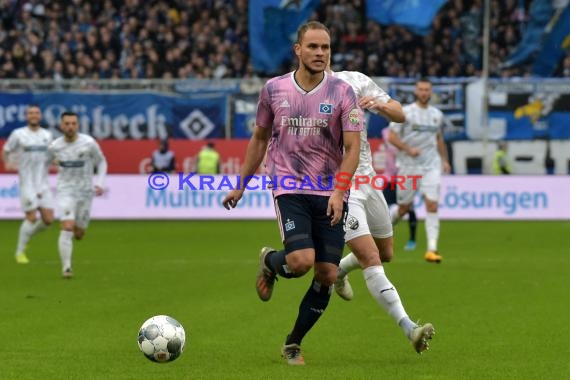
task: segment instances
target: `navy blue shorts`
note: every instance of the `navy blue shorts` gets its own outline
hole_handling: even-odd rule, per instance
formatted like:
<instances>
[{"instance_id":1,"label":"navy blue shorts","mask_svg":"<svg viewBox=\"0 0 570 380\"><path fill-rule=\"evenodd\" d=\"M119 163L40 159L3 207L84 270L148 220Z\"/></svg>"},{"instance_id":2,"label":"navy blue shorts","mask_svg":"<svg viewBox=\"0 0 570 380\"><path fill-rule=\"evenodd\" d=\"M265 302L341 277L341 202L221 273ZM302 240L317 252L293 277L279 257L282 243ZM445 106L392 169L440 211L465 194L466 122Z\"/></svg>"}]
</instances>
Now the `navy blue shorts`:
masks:
<instances>
[{"instance_id":1,"label":"navy blue shorts","mask_svg":"<svg viewBox=\"0 0 570 380\"><path fill-rule=\"evenodd\" d=\"M300 194L283 194L275 198L275 207L282 239L286 253L302 249L311 248L315 249L315 262L326 262L338 265L342 256L344 245L344 225L348 211L348 204L344 201L342 220L334 226L330 225L331 218L326 215L329 197L325 196Z\"/></svg>"}]
</instances>

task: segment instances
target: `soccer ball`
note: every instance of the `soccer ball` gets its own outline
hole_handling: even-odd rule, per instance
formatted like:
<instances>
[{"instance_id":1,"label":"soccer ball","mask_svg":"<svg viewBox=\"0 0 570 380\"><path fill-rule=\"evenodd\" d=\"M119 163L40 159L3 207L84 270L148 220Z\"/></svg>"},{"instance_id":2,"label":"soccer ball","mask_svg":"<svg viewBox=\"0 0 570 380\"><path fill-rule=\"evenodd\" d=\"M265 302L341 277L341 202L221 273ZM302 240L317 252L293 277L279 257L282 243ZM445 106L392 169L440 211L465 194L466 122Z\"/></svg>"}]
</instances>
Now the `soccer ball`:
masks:
<instances>
[{"instance_id":1,"label":"soccer ball","mask_svg":"<svg viewBox=\"0 0 570 380\"><path fill-rule=\"evenodd\" d=\"M185 331L181 324L175 319L165 315L158 315L150 318L144 322L139 331L138 338L138 344L140 349L148 359L155 362L164 363L173 361L181 355L185 347Z\"/></svg>"}]
</instances>

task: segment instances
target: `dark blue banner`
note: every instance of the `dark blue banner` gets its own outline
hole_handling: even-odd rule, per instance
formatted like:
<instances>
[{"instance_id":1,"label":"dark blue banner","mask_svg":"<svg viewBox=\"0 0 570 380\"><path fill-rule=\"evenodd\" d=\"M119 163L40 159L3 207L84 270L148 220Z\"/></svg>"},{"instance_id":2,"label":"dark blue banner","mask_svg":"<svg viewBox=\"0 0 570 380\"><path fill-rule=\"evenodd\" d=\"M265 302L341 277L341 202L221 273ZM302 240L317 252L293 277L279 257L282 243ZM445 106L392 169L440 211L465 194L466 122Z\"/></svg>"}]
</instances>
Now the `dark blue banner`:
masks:
<instances>
[{"instance_id":1,"label":"dark blue banner","mask_svg":"<svg viewBox=\"0 0 570 380\"><path fill-rule=\"evenodd\" d=\"M0 93L0 138L7 138L13 129L26 125L26 110L28 105L32 103L33 97L31 93L18 93L12 94Z\"/></svg>"},{"instance_id":2,"label":"dark blue banner","mask_svg":"<svg viewBox=\"0 0 570 380\"><path fill-rule=\"evenodd\" d=\"M64 111L69 110L77 113L79 117L80 131L90 135L97 139L160 139L169 137L187 139L224 138L227 116L226 107L227 97L223 95L215 95L198 98L193 98L145 93L130 93L126 94L108 93L89 94L79 93L45 92L41 93L22 95L0 94L3 107L16 107L24 101L26 105L32 103L38 104L43 112L43 122L57 135L60 114ZM6 124L0 129L1 137L7 137L14 128L25 124L25 118L17 123Z\"/></svg>"},{"instance_id":3,"label":"dark blue banner","mask_svg":"<svg viewBox=\"0 0 570 380\"><path fill-rule=\"evenodd\" d=\"M242 95L234 98L233 109L233 129L232 138L245 138L249 139L252 135L255 125L258 97L257 95Z\"/></svg>"},{"instance_id":4,"label":"dark blue banner","mask_svg":"<svg viewBox=\"0 0 570 380\"><path fill-rule=\"evenodd\" d=\"M384 25L390 25L394 24L403 26L415 33L421 35L425 35L429 33L433 19L439 10L448 0L366 0L366 14L368 18Z\"/></svg>"},{"instance_id":5,"label":"dark blue banner","mask_svg":"<svg viewBox=\"0 0 570 380\"><path fill-rule=\"evenodd\" d=\"M284 1L280 0L249 0L249 33L250 55L255 69L270 74L276 74L284 63L292 62L293 55L292 46L296 39L297 28L307 21L320 2L319 0Z\"/></svg>"}]
</instances>

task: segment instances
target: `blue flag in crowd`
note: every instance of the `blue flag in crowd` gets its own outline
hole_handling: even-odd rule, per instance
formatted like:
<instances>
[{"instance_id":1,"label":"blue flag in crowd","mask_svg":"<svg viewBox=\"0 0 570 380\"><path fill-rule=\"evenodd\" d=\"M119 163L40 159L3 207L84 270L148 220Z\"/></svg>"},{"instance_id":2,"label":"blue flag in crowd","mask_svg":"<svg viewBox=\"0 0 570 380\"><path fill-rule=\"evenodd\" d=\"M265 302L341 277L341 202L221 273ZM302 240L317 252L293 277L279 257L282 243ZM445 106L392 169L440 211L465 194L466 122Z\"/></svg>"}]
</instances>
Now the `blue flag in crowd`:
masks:
<instances>
[{"instance_id":1,"label":"blue flag in crowd","mask_svg":"<svg viewBox=\"0 0 570 380\"><path fill-rule=\"evenodd\" d=\"M283 63L291 60L293 55L292 46L296 38L297 28L307 21L320 2L319 0L249 0L249 35L250 55L255 69L269 73L277 73Z\"/></svg>"},{"instance_id":2,"label":"blue flag in crowd","mask_svg":"<svg viewBox=\"0 0 570 380\"><path fill-rule=\"evenodd\" d=\"M565 54L565 50L570 48L570 5L561 11L552 21L551 29L546 35L540 51L534 63L532 70L534 75L543 76L551 76L556 69L561 59Z\"/></svg>"},{"instance_id":3,"label":"blue flag in crowd","mask_svg":"<svg viewBox=\"0 0 570 380\"><path fill-rule=\"evenodd\" d=\"M433 19L439 10L448 0L367 0L366 5L366 14L368 18L384 25L390 25L395 24L403 26L410 30L416 34L425 35L429 33Z\"/></svg>"},{"instance_id":4,"label":"blue flag in crowd","mask_svg":"<svg viewBox=\"0 0 570 380\"><path fill-rule=\"evenodd\" d=\"M526 25L520 42L507 59L501 66L504 67L516 66L529 60L532 55L537 52L541 45L545 30L554 13L554 9L550 0L533 0L530 6L529 12L530 20Z\"/></svg>"}]
</instances>

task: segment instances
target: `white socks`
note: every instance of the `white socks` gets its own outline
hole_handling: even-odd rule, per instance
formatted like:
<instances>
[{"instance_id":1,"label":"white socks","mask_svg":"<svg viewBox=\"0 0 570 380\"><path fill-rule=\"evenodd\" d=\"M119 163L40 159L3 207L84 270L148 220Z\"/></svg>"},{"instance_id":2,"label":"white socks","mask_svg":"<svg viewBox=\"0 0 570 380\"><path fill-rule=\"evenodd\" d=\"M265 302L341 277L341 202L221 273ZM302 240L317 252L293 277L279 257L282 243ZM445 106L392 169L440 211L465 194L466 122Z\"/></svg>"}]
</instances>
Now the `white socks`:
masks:
<instances>
[{"instance_id":1,"label":"white socks","mask_svg":"<svg viewBox=\"0 0 570 380\"><path fill-rule=\"evenodd\" d=\"M26 246L30 240L32 236L41 231L45 229L47 226L42 219L35 220L37 221L33 223L26 219L22 223L19 232L18 243L16 253L17 254L25 251Z\"/></svg>"},{"instance_id":2,"label":"white socks","mask_svg":"<svg viewBox=\"0 0 570 380\"><path fill-rule=\"evenodd\" d=\"M396 322L404 331L408 337L412 329L416 326L409 318L403 306L398 293L396 289L386 276L384 270L383 266L372 266L363 270L363 274L370 293L377 302Z\"/></svg>"},{"instance_id":3,"label":"white socks","mask_svg":"<svg viewBox=\"0 0 570 380\"><path fill-rule=\"evenodd\" d=\"M437 246L439 234L439 219L437 213L430 213L428 212L426 216L425 225L428 244L428 251L437 251Z\"/></svg>"},{"instance_id":4,"label":"white socks","mask_svg":"<svg viewBox=\"0 0 570 380\"><path fill-rule=\"evenodd\" d=\"M339 267L337 278L337 281L343 279L347 274L355 269L360 268L360 265L356 256L351 252L343 258L340 262Z\"/></svg>"},{"instance_id":5,"label":"white socks","mask_svg":"<svg viewBox=\"0 0 570 380\"><path fill-rule=\"evenodd\" d=\"M17 247L16 254L23 252L31 237L32 229L33 231L34 224L25 219L22 223L19 232L18 243Z\"/></svg>"},{"instance_id":6,"label":"white socks","mask_svg":"<svg viewBox=\"0 0 570 380\"><path fill-rule=\"evenodd\" d=\"M58 243L59 251L62 264L62 270L65 270L71 267L72 247L72 243L73 231L66 231L62 230L60 233Z\"/></svg>"}]
</instances>

